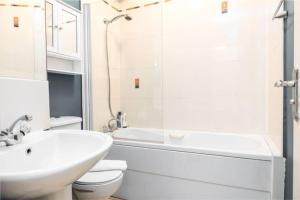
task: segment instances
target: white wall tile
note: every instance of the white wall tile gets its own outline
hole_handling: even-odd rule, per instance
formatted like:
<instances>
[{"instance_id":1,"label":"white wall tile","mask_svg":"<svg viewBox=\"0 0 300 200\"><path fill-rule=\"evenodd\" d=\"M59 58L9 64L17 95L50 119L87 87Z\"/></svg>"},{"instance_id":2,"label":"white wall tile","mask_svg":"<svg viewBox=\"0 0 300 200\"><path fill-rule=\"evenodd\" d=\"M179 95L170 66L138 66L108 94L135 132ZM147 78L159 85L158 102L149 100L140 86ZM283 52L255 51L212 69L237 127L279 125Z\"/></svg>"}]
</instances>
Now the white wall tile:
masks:
<instances>
[{"instance_id":1,"label":"white wall tile","mask_svg":"<svg viewBox=\"0 0 300 200\"><path fill-rule=\"evenodd\" d=\"M106 61L105 36L106 27L103 21L104 18L111 19L120 13L116 11L102 1L98 1L91 3L91 23L92 31L91 29L92 53L92 81L93 87L92 91L93 95L92 102L93 100L93 125L95 130L102 130L103 126L107 126L108 122L111 118L108 107L108 79ZM110 24L109 29L109 38L108 36L109 45L110 67L111 74L112 108L115 115L120 109L120 44L120 22L115 22L117 23Z\"/></svg>"},{"instance_id":2,"label":"white wall tile","mask_svg":"<svg viewBox=\"0 0 300 200\"><path fill-rule=\"evenodd\" d=\"M266 129L265 112L265 101L266 97L265 90L265 51L267 47L265 42L266 8L265 3L258 6L250 0L236 1L229 1L229 12L221 15L221 1L196 1L190 0L184 1L174 0L169 3L164 4L163 11L163 70L164 94L163 98L164 118L166 129L174 126L178 129L187 129L204 131L248 133L265 133ZM172 101L177 102L177 106L172 106ZM176 109L180 110L176 115ZM186 113L181 115L178 113Z\"/></svg>"},{"instance_id":3,"label":"white wall tile","mask_svg":"<svg viewBox=\"0 0 300 200\"><path fill-rule=\"evenodd\" d=\"M134 19L130 22L123 20L119 21L119 32L110 33L116 40L112 42L112 69L120 67L119 76L114 79L115 93L120 92L115 99L119 99L115 106L128 114L129 126L151 128L182 129L187 130L263 134L271 132L278 144L282 139L280 135L282 128L280 118L281 102L273 99L281 99L283 93L273 89L273 81L282 77L282 43L273 41L282 41L282 24L275 24L271 20L271 15L276 3L271 0L264 0L257 3L252 0L228 1L229 9L227 14L221 14L221 0L173 0L167 3L146 7L142 7L145 1L124 1L121 5L123 9L138 5L142 8L126 11ZM94 78L101 80L98 93L98 100L105 104L106 82L105 65L102 57L104 52L102 45L94 45L99 59L95 59L95 72L101 73ZM134 78L140 78L140 89L134 89ZM97 24L99 31L103 34L104 26ZM106 107L97 106L101 109L107 114ZM98 44L104 41L100 36ZM116 82L120 84L118 89Z\"/></svg>"},{"instance_id":4,"label":"white wall tile","mask_svg":"<svg viewBox=\"0 0 300 200\"><path fill-rule=\"evenodd\" d=\"M38 81L18 79L6 78L0 78L0 91L1 95L0 102L0 130L3 130L9 127L16 119L25 114L32 115L33 119L30 123L33 131L48 129L50 126L49 96L48 81Z\"/></svg>"},{"instance_id":5,"label":"white wall tile","mask_svg":"<svg viewBox=\"0 0 300 200\"><path fill-rule=\"evenodd\" d=\"M128 117L128 125L132 127L147 128L162 128L162 110L161 99L145 98L135 98L131 99L121 99L121 110L127 113Z\"/></svg>"},{"instance_id":6,"label":"white wall tile","mask_svg":"<svg viewBox=\"0 0 300 200\"><path fill-rule=\"evenodd\" d=\"M34 8L33 5L40 5L44 2L40 0L31 1L27 0L18 1L14 0L8 1L9 0L3 1L1 2L8 6L1 6L0 11L0 23L2 27L0 31L0 44L7 44L0 47L0 76L4 77L21 78L41 80L46 80L46 56L45 33L43 16L45 15L45 11L40 8ZM19 17L19 27L15 28L13 25L13 17ZM15 3L29 5L28 7L14 7L9 5ZM19 59L15 59L17 55Z\"/></svg>"},{"instance_id":7,"label":"white wall tile","mask_svg":"<svg viewBox=\"0 0 300 200\"><path fill-rule=\"evenodd\" d=\"M267 106L267 112L266 116L267 126L267 132L281 153L283 152L283 132L282 134L283 126L283 90L274 87L274 83L279 80L283 79L283 31L277 31L279 30L283 30L283 20L277 20L271 21L269 20L277 6L277 2L272 0L267 0L269 5L267 12L267 31L266 35L267 41L267 61L266 65L267 83L266 81L267 98L266 102Z\"/></svg>"}]
</instances>

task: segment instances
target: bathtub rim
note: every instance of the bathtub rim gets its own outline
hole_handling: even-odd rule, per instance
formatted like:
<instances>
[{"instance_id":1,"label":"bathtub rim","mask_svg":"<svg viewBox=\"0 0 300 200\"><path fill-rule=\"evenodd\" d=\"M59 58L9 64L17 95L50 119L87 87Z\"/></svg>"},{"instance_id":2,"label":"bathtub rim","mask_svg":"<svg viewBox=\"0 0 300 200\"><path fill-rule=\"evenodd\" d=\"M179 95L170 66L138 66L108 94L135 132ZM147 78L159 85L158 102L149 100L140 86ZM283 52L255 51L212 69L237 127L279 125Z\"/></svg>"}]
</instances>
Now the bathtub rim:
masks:
<instances>
[{"instance_id":1,"label":"bathtub rim","mask_svg":"<svg viewBox=\"0 0 300 200\"><path fill-rule=\"evenodd\" d=\"M242 159L250 159L254 160L271 161L273 160L273 157L280 157L282 156L277 156L272 153L269 146L268 147L269 151L268 154L254 154L242 152L228 151L223 151L205 148L190 147L186 146L174 145L166 144L162 143L162 144L158 143L144 142L130 140L122 139L117 139L113 138L114 140L113 145L118 145L136 147L163 150L170 151L186 153L192 153L208 155L230 157Z\"/></svg>"},{"instance_id":2,"label":"bathtub rim","mask_svg":"<svg viewBox=\"0 0 300 200\"><path fill-rule=\"evenodd\" d=\"M260 143L263 143L264 149L265 151L260 152L242 151L223 149L208 148L193 146L189 146L177 144L173 144L165 143L165 141L157 142L159 141L152 141L140 139L131 139L115 136L115 132L111 134L115 144L128 146L132 146L148 148L153 149L167 150L181 152L194 153L210 155L222 156L240 158L260 160L270 161L275 157L279 158L283 157L278 148L274 143L272 139L266 134L247 134L233 133L221 132L201 131L201 132L189 130L178 130L164 129L148 128L128 127L130 128L118 129L118 131L126 130L126 131L131 129L135 130L150 131L150 132L155 131L155 133L164 134L164 137L172 132L182 132L186 134L209 134L224 136L242 137L256 140Z\"/></svg>"}]
</instances>

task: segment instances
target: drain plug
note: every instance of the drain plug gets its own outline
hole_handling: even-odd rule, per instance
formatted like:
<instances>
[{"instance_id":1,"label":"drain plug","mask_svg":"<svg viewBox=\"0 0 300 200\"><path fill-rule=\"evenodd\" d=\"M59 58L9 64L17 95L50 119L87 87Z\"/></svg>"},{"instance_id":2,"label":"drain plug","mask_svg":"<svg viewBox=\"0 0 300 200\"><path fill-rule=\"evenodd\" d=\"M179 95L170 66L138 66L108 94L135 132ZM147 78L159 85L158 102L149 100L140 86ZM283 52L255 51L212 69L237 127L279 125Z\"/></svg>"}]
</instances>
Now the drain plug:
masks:
<instances>
[{"instance_id":1,"label":"drain plug","mask_svg":"<svg viewBox=\"0 0 300 200\"><path fill-rule=\"evenodd\" d=\"M26 152L27 155L30 155L32 152L31 148L27 148L25 152Z\"/></svg>"}]
</instances>

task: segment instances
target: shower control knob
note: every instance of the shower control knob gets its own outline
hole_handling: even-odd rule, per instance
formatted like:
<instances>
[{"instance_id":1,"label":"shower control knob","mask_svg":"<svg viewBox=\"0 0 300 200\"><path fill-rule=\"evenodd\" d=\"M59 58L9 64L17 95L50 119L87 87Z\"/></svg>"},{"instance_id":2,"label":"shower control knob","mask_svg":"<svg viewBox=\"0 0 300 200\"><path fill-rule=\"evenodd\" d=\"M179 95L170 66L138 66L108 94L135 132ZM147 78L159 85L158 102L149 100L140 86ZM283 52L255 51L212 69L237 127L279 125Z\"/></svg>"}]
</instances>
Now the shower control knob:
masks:
<instances>
[{"instance_id":1,"label":"shower control knob","mask_svg":"<svg viewBox=\"0 0 300 200\"><path fill-rule=\"evenodd\" d=\"M296 103L294 99L290 99L290 104L293 105Z\"/></svg>"}]
</instances>

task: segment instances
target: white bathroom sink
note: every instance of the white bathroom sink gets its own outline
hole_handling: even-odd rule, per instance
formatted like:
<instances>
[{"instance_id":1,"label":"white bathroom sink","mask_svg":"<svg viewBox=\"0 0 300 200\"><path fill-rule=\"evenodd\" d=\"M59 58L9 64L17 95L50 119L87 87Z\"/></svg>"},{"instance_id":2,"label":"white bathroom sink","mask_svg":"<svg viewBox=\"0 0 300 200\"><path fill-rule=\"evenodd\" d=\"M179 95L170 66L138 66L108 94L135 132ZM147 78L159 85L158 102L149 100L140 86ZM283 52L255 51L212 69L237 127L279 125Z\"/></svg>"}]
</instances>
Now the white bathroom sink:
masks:
<instances>
[{"instance_id":1,"label":"white bathroom sink","mask_svg":"<svg viewBox=\"0 0 300 200\"><path fill-rule=\"evenodd\" d=\"M112 144L112 138L98 132L65 130L66 131L48 131L31 133L25 137L22 144L10 147L0 148L0 177L1 187L0 198L9 199L27 199L45 197L63 191L84 174L100 160L104 158L108 152Z\"/></svg>"}]
</instances>

